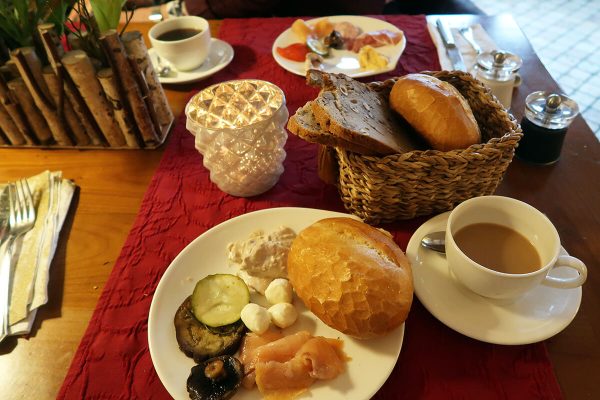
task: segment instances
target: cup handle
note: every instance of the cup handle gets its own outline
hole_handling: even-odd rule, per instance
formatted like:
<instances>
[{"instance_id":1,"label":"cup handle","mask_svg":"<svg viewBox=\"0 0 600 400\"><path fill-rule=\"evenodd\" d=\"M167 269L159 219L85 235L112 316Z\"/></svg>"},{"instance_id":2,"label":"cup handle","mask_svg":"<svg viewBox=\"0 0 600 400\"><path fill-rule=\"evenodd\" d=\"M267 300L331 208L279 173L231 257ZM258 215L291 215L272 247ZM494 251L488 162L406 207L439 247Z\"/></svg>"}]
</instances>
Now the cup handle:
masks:
<instances>
[{"instance_id":1,"label":"cup handle","mask_svg":"<svg viewBox=\"0 0 600 400\"><path fill-rule=\"evenodd\" d=\"M551 270L558 267L569 267L578 271L578 276L573 278L559 278L548 274L543 282L547 286L558 288L575 288L581 286L586 281L587 275L587 269L584 263L580 260L574 257L568 256L559 256Z\"/></svg>"}]
</instances>

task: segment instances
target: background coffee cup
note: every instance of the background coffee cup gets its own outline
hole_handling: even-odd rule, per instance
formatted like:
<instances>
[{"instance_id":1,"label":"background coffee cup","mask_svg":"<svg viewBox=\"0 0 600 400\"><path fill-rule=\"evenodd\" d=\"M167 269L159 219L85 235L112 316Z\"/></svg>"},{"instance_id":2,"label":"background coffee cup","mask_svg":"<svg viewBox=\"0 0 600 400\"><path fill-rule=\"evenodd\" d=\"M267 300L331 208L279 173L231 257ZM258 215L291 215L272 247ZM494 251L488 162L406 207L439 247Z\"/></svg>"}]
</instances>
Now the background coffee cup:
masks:
<instances>
[{"instance_id":1,"label":"background coffee cup","mask_svg":"<svg viewBox=\"0 0 600 400\"><path fill-rule=\"evenodd\" d=\"M499 196L483 196L470 199L457 206L449 215L446 231L446 254L449 268L457 279L468 288L481 296L497 299L515 299L540 284L561 288L572 288L580 286L586 281L587 270L584 264L576 258L568 256L559 256L561 247L558 232L550 220L542 213L528 204L512 198ZM469 224L488 223L501 225L513 229L529 240L539 254L542 267L530 273L514 274L499 272L481 265L470 259L458 246L454 238L455 233ZM577 276L562 278L550 275L551 270L558 267L570 267L578 272Z\"/></svg>"},{"instance_id":2,"label":"background coffee cup","mask_svg":"<svg viewBox=\"0 0 600 400\"><path fill-rule=\"evenodd\" d=\"M177 70L183 71L196 69L201 66L209 54L211 41L210 28L207 20L196 16L184 16L166 20L155 25L149 30L149 36L152 46L160 57L165 59L171 63ZM159 39L164 33L182 29L190 29L199 30L200 32L190 37L179 40L163 40Z\"/></svg>"}]
</instances>

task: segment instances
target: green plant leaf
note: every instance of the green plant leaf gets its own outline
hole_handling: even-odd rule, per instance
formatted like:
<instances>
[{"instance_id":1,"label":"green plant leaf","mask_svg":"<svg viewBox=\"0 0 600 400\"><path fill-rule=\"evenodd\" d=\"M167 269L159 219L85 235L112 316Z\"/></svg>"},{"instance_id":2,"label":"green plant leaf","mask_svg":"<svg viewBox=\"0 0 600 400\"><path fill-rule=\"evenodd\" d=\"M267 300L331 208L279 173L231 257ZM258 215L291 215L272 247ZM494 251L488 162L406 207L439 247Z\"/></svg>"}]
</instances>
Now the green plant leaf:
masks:
<instances>
[{"instance_id":1,"label":"green plant leaf","mask_svg":"<svg viewBox=\"0 0 600 400\"><path fill-rule=\"evenodd\" d=\"M66 20L67 16L67 11L77 0L46 0L44 5L40 9L40 16L43 21L53 23L58 34L62 35L64 31L64 24Z\"/></svg>"},{"instance_id":2,"label":"green plant leaf","mask_svg":"<svg viewBox=\"0 0 600 400\"><path fill-rule=\"evenodd\" d=\"M0 4L0 33L7 44L11 48L22 46L28 46L33 43L32 20L30 19L35 18L35 14L29 12L29 2L22 0L3 0Z\"/></svg>"},{"instance_id":3,"label":"green plant leaf","mask_svg":"<svg viewBox=\"0 0 600 400\"><path fill-rule=\"evenodd\" d=\"M101 32L111 29L117 29L120 20L120 16L122 8L125 3L125 0L90 0L93 12Z\"/></svg>"},{"instance_id":4,"label":"green plant leaf","mask_svg":"<svg viewBox=\"0 0 600 400\"><path fill-rule=\"evenodd\" d=\"M48 21L54 23L58 32L61 34L66 16L66 12L68 7L73 4L76 0L0 0L0 35L10 48L14 48L24 46L30 46L35 44L34 38L37 34L37 25L42 22Z\"/></svg>"}]
</instances>

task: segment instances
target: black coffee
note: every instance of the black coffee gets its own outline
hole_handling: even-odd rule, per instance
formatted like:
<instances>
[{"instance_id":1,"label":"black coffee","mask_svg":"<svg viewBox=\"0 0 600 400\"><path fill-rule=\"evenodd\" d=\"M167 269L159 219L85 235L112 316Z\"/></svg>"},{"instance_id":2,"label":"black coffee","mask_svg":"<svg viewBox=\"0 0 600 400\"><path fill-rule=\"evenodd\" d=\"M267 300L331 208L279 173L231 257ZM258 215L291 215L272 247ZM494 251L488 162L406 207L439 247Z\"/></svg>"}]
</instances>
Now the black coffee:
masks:
<instances>
[{"instance_id":1,"label":"black coffee","mask_svg":"<svg viewBox=\"0 0 600 400\"><path fill-rule=\"evenodd\" d=\"M157 40L166 41L174 41L186 39L191 37L201 32L201 30L190 28L182 28L180 29L176 29L169 31L163 33L157 36Z\"/></svg>"}]
</instances>

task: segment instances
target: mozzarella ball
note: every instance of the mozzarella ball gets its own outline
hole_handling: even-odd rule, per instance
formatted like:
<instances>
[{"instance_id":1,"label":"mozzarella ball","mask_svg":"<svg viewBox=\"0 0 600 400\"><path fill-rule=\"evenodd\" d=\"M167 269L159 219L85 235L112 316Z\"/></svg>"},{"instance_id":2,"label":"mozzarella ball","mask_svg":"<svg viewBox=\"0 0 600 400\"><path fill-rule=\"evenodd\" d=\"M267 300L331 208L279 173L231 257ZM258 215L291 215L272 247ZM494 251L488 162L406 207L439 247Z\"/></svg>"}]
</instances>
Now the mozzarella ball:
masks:
<instances>
[{"instance_id":1,"label":"mozzarella ball","mask_svg":"<svg viewBox=\"0 0 600 400\"><path fill-rule=\"evenodd\" d=\"M281 278L277 278L272 281L269 285L265 291L265 296L267 300L270 304L287 303L291 303L292 301L293 293L292 286L288 280Z\"/></svg>"},{"instance_id":2,"label":"mozzarella ball","mask_svg":"<svg viewBox=\"0 0 600 400\"><path fill-rule=\"evenodd\" d=\"M270 323L270 316L268 311L263 307L257 304L253 303L249 303L242 309L241 314L241 319L248 329L253 332L260 335L267 331L269 327Z\"/></svg>"},{"instance_id":3,"label":"mozzarella ball","mask_svg":"<svg viewBox=\"0 0 600 400\"><path fill-rule=\"evenodd\" d=\"M285 328L291 326L296 320L299 314L293 304L287 303L279 303L270 307L268 310L271 320L273 324L280 328Z\"/></svg>"}]
</instances>

